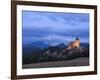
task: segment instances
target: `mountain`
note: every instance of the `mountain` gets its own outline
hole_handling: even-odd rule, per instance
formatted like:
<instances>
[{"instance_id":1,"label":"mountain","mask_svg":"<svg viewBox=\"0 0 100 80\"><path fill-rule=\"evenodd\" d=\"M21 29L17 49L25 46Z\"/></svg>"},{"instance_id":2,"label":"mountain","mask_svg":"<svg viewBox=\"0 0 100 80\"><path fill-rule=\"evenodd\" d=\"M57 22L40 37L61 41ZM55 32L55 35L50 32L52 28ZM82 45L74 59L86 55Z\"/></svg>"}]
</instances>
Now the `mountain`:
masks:
<instances>
[{"instance_id":1,"label":"mountain","mask_svg":"<svg viewBox=\"0 0 100 80\"><path fill-rule=\"evenodd\" d=\"M48 44L47 44L41 41L36 41L38 42L34 42L29 44L23 45L23 54L31 54L32 52L36 52L42 50L40 49L44 49L48 47L50 45Z\"/></svg>"},{"instance_id":2,"label":"mountain","mask_svg":"<svg viewBox=\"0 0 100 80\"><path fill-rule=\"evenodd\" d=\"M63 43L59 44L55 46L61 48L66 48L67 46Z\"/></svg>"},{"instance_id":3,"label":"mountain","mask_svg":"<svg viewBox=\"0 0 100 80\"><path fill-rule=\"evenodd\" d=\"M89 44L87 43L80 43L80 46L85 48L89 48Z\"/></svg>"},{"instance_id":4,"label":"mountain","mask_svg":"<svg viewBox=\"0 0 100 80\"><path fill-rule=\"evenodd\" d=\"M26 55L27 53L29 55L30 53L31 55L33 51L37 51L41 49L32 45L27 45L29 46L23 46L22 51L24 52L22 53Z\"/></svg>"},{"instance_id":5,"label":"mountain","mask_svg":"<svg viewBox=\"0 0 100 80\"><path fill-rule=\"evenodd\" d=\"M43 49L49 47L49 44L47 44L41 41L37 41L30 44L41 49Z\"/></svg>"},{"instance_id":6,"label":"mountain","mask_svg":"<svg viewBox=\"0 0 100 80\"><path fill-rule=\"evenodd\" d=\"M55 46L51 46L42 42L35 42L30 44L29 44L25 46L23 46L23 55L24 53L23 58L23 64L35 63L42 62L54 61L58 61L69 60L82 57L89 57L89 44L87 43L82 43L80 44L81 48L67 49L66 47L68 46L62 43Z\"/></svg>"}]
</instances>

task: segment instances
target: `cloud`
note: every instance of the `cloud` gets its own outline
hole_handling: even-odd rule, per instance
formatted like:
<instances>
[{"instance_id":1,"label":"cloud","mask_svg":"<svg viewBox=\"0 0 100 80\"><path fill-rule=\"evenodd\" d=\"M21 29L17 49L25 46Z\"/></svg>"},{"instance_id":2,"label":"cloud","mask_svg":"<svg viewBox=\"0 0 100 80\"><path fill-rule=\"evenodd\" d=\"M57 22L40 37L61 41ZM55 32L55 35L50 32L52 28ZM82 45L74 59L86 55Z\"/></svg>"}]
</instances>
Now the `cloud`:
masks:
<instances>
[{"instance_id":1,"label":"cloud","mask_svg":"<svg viewBox=\"0 0 100 80\"><path fill-rule=\"evenodd\" d=\"M82 42L88 42L89 38L89 14L84 14L80 13L82 14L76 13L62 13L46 12L37 12L27 11L23 11L23 38L24 42L29 42L41 40L41 41L45 41L51 44L55 44L64 42L68 40L69 42L69 40L73 40L73 38L75 39L76 37L80 37Z\"/></svg>"}]
</instances>

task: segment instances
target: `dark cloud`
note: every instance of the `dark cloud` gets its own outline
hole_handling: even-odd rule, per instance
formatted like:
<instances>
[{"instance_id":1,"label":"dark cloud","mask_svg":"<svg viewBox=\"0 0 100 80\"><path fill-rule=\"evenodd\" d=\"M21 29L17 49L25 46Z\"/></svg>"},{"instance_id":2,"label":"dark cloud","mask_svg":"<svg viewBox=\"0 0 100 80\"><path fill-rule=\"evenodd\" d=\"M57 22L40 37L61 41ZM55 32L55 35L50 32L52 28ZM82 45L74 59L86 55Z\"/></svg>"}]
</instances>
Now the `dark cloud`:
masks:
<instances>
[{"instance_id":1,"label":"dark cloud","mask_svg":"<svg viewBox=\"0 0 100 80\"><path fill-rule=\"evenodd\" d=\"M32 42L40 40L41 41L45 41L52 44L55 44L71 40L77 37L80 37L83 42L88 42L89 38L89 14L69 13L62 13L46 12L40 12L24 11L23 14L23 29L22 33L23 37L23 42L25 43Z\"/></svg>"}]
</instances>

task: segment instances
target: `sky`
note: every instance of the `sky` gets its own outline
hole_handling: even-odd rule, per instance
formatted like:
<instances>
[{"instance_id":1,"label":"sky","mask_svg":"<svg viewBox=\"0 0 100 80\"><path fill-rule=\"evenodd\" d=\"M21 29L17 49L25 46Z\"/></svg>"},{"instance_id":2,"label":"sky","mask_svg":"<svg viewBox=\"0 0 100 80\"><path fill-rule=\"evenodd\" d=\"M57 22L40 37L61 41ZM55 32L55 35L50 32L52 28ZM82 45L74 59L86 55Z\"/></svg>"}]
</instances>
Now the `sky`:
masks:
<instances>
[{"instance_id":1,"label":"sky","mask_svg":"<svg viewBox=\"0 0 100 80\"><path fill-rule=\"evenodd\" d=\"M89 14L87 13L71 13L65 12L67 13L61 12L46 12L40 11L42 12L36 11L22 11L22 30L23 44L28 44L34 42L41 41L48 44L53 45L57 45L61 43L65 43L66 44L76 39L77 37L80 38L80 41L85 43L89 43Z\"/></svg>"}]
</instances>

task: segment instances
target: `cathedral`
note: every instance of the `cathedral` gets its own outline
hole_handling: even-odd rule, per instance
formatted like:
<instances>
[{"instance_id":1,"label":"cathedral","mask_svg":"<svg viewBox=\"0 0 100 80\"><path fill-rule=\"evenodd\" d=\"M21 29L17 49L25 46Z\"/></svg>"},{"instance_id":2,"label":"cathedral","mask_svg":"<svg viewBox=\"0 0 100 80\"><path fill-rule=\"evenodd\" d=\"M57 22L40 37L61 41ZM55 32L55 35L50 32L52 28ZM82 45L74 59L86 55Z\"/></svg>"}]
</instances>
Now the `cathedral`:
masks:
<instances>
[{"instance_id":1,"label":"cathedral","mask_svg":"<svg viewBox=\"0 0 100 80\"><path fill-rule=\"evenodd\" d=\"M75 41L70 42L67 49L69 49L80 48L80 39L78 38L76 38Z\"/></svg>"}]
</instances>

